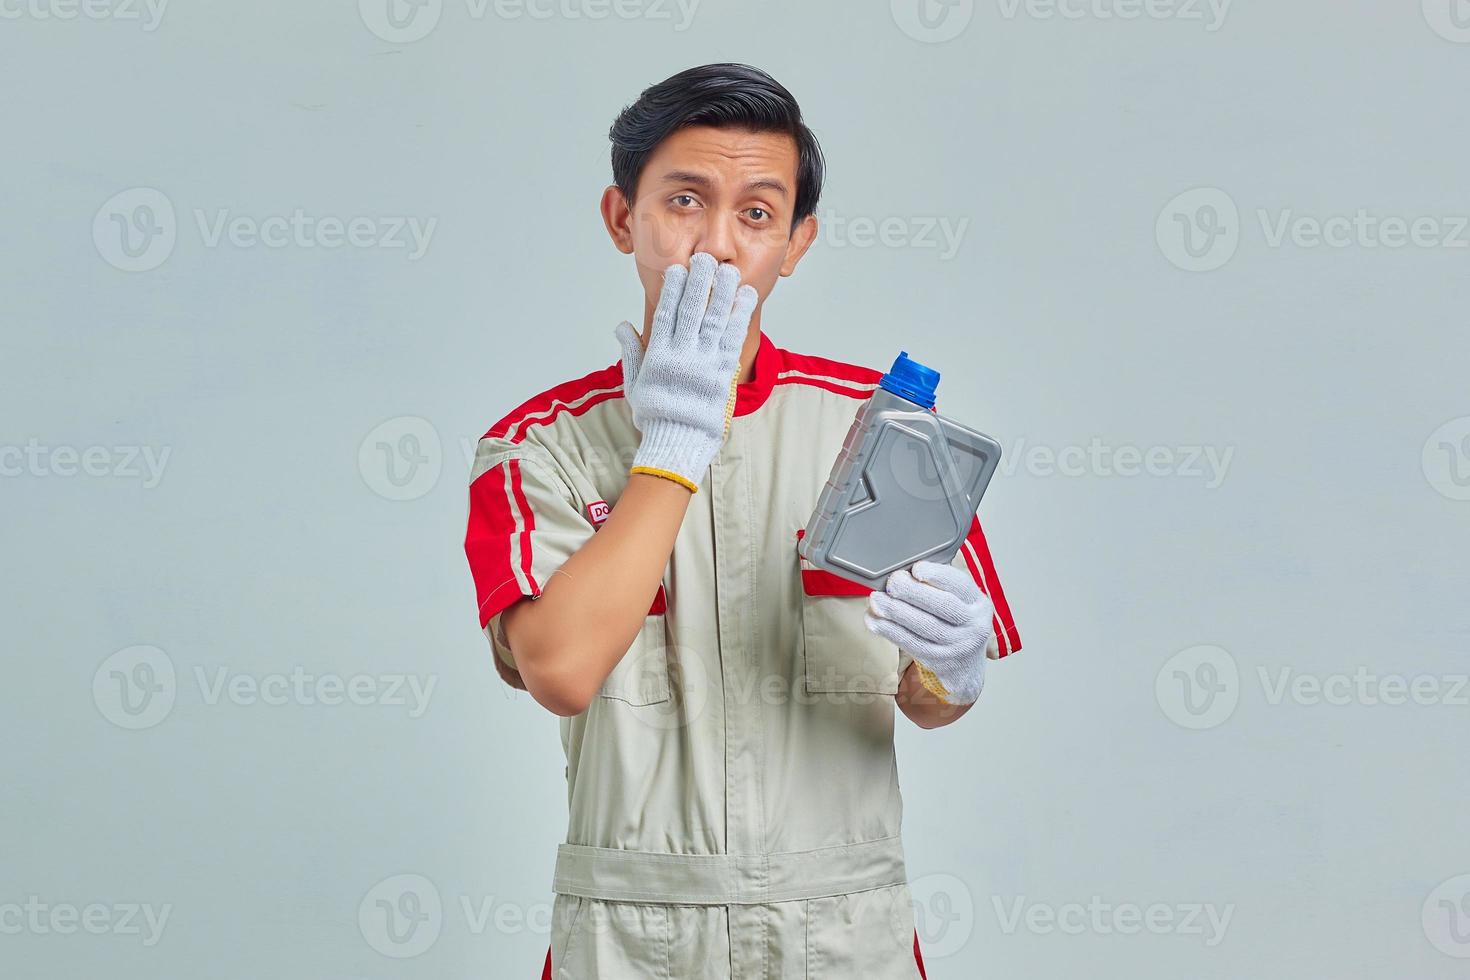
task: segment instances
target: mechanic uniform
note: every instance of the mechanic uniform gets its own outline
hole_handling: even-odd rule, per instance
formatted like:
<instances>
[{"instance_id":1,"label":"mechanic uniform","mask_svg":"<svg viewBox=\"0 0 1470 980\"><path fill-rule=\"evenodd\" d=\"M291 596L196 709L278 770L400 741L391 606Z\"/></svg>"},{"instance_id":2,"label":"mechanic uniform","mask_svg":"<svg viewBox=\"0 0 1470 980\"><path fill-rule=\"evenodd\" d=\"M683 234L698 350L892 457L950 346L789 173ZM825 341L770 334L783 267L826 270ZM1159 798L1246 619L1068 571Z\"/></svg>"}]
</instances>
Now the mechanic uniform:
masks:
<instances>
[{"instance_id":1,"label":"mechanic uniform","mask_svg":"<svg viewBox=\"0 0 1470 980\"><path fill-rule=\"evenodd\" d=\"M751 381L739 385L729 433L692 499L642 630L584 713L560 719L569 806L568 832L556 855L548 978L619 980L909 980L923 973L900 836L902 804L894 750L895 695L909 655L864 627L868 588L807 564L797 553L798 541L861 402L871 394L883 372L777 348L762 331ZM471 478L466 551L477 590L480 619L504 677L515 664L500 627L500 613L523 596L538 597L552 575L596 530L620 495L641 439L624 399L620 362L532 397L492 427L479 441ZM995 604L993 660L1022 646L976 517L954 564L967 570Z\"/></svg>"}]
</instances>

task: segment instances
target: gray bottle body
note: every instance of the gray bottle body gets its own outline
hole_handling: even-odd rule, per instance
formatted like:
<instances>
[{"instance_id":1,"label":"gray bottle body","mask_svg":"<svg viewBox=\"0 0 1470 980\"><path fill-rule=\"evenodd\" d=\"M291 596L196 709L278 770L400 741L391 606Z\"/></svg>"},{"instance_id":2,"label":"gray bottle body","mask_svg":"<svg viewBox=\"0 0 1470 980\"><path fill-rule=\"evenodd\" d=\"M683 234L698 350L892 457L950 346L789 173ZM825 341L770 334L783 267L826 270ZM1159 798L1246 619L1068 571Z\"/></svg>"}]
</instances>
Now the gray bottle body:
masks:
<instances>
[{"instance_id":1,"label":"gray bottle body","mask_svg":"<svg viewBox=\"0 0 1470 980\"><path fill-rule=\"evenodd\" d=\"M922 559L949 564L961 546L1000 458L1001 446L991 438L879 386L857 412L799 544L799 554L815 566L876 589L883 589L889 574Z\"/></svg>"}]
</instances>

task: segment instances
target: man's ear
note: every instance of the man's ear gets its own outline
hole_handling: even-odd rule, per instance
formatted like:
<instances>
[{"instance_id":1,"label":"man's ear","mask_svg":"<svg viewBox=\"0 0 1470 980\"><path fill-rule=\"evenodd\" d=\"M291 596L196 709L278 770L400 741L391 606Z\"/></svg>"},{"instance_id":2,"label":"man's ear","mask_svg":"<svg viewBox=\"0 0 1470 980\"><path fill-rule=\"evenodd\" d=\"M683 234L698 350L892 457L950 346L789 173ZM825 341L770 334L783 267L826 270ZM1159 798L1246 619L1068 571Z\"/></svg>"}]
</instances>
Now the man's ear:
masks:
<instances>
[{"instance_id":1,"label":"man's ear","mask_svg":"<svg viewBox=\"0 0 1470 980\"><path fill-rule=\"evenodd\" d=\"M779 274L783 277L789 277L814 240L818 229L818 222L815 215L808 215L794 229L787 244L785 256Z\"/></svg>"},{"instance_id":2,"label":"man's ear","mask_svg":"<svg viewBox=\"0 0 1470 980\"><path fill-rule=\"evenodd\" d=\"M608 185L603 194L600 203L600 209L606 228L616 248L624 254L633 254L634 248L631 227L631 210L622 191L617 185Z\"/></svg>"}]
</instances>

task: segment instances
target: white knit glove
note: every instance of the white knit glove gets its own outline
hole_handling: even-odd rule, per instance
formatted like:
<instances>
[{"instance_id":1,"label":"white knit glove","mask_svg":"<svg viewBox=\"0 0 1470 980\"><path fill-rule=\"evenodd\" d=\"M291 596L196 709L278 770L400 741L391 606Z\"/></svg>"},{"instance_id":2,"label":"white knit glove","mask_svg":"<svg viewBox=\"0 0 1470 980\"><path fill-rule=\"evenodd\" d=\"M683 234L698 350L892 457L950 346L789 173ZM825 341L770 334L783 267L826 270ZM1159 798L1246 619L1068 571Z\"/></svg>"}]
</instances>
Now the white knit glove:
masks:
<instances>
[{"instance_id":1,"label":"white knit glove","mask_svg":"<svg viewBox=\"0 0 1470 980\"><path fill-rule=\"evenodd\" d=\"M913 657L923 685L946 704L969 704L976 701L984 686L987 650L993 631L994 605L965 569L920 559L908 569L901 569L888 576L884 591L872 591L864 618L869 630L893 642Z\"/></svg>"},{"instance_id":2,"label":"white knit glove","mask_svg":"<svg viewBox=\"0 0 1470 980\"><path fill-rule=\"evenodd\" d=\"M759 293L752 286L739 284L740 270L731 263L718 263L708 252L693 253L688 268L677 264L666 268L660 297L653 316L646 351L633 325L625 320L614 329L621 346L625 397L631 407L633 422L643 436L629 473L649 473L679 482L694 492L727 434L735 402L740 354Z\"/></svg>"}]
</instances>

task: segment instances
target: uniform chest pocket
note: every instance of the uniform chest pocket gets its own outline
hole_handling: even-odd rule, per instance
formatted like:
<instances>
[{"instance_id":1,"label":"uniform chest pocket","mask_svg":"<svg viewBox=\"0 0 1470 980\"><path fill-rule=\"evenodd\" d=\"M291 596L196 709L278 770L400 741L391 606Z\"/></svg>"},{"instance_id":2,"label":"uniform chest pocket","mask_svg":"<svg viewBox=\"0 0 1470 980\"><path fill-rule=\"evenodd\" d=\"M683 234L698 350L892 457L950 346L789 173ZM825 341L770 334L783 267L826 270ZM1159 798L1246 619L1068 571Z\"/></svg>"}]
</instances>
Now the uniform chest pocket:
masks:
<instances>
[{"instance_id":1,"label":"uniform chest pocket","mask_svg":"<svg viewBox=\"0 0 1470 980\"><path fill-rule=\"evenodd\" d=\"M661 703L670 700L670 690L666 625L666 598L661 584L644 623L629 649L607 677L598 693L599 697L622 701L637 706Z\"/></svg>"},{"instance_id":2,"label":"uniform chest pocket","mask_svg":"<svg viewBox=\"0 0 1470 980\"><path fill-rule=\"evenodd\" d=\"M814 566L798 554L801 584L801 617L805 687L808 692L846 692L896 695L899 687L900 652L897 646L869 631L864 622L870 588ZM798 542L804 532L799 530L797 536Z\"/></svg>"}]
</instances>

